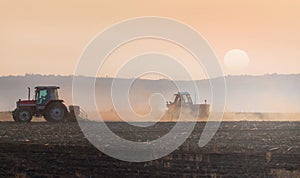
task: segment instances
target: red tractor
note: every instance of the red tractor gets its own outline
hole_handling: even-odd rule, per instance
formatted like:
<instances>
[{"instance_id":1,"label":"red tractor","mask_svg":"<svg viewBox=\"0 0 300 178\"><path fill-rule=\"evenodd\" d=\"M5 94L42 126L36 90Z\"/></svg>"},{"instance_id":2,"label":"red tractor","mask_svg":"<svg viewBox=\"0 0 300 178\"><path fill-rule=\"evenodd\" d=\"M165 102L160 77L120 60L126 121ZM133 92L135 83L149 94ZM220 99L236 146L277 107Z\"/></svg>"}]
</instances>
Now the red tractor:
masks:
<instances>
[{"instance_id":1,"label":"red tractor","mask_svg":"<svg viewBox=\"0 0 300 178\"><path fill-rule=\"evenodd\" d=\"M28 100L23 100L19 99L16 103L17 107L12 113L13 117L16 122L30 122L33 116L39 117L44 116L45 120L55 122L62 121L67 119L74 120L75 117L69 117L71 116L75 116L79 114L80 110L79 106L69 106L71 113L69 113L66 107L63 103L63 100L59 99L58 92L59 87L55 86L36 86L35 89L35 98L32 100L30 100L30 88L28 88Z\"/></svg>"}]
</instances>

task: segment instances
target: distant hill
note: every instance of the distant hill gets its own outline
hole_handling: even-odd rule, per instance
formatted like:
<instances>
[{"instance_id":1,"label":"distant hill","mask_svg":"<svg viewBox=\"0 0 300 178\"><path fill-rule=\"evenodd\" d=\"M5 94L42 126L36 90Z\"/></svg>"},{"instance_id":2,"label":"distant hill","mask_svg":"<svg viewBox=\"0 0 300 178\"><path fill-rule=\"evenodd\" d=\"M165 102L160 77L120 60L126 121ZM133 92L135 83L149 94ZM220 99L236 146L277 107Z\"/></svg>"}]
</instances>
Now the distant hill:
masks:
<instances>
[{"instance_id":1,"label":"distant hill","mask_svg":"<svg viewBox=\"0 0 300 178\"><path fill-rule=\"evenodd\" d=\"M226 111L235 112L300 112L300 74L288 75L282 75L272 74L274 75L252 76L226 76L227 92L227 100ZM15 109L15 102L20 98L27 99L27 86L33 87L37 85L57 85L61 87L60 94L67 104L72 104L72 82L73 76L37 75L27 75L23 76L10 76L0 77L0 111L5 111ZM129 98L134 109L138 113L149 112L148 99L153 93L161 93L166 97L164 99L156 95L152 98L151 103L154 109L165 110L165 101L166 100L171 100L173 93L178 92L176 87L170 80L143 80L139 79L134 82L129 93ZM95 86L96 90L96 100L102 111L107 111L113 109L110 94L110 90L113 78L97 78ZM195 82L200 90L200 98L196 98L194 93L191 93L192 99L202 103L206 99L210 100L211 95L209 81L205 80L200 80ZM179 85L186 91L191 91L191 84L187 81L178 81ZM117 79L121 83L123 82L125 87L129 79ZM85 77L81 77L82 81L93 80L93 78ZM125 90L122 86L118 89L121 91ZM84 108L86 111L90 108ZM84 99L84 92L82 96Z\"/></svg>"}]
</instances>

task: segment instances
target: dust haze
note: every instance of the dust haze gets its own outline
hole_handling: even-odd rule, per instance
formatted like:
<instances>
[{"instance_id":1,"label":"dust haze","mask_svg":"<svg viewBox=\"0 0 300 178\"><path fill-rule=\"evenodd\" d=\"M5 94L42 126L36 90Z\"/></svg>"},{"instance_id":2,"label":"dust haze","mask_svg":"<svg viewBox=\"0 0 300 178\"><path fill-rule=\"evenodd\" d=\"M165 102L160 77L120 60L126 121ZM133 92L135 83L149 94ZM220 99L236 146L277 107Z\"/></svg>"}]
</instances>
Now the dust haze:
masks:
<instances>
[{"instance_id":1,"label":"dust haze","mask_svg":"<svg viewBox=\"0 0 300 178\"><path fill-rule=\"evenodd\" d=\"M277 121L288 120L294 121L300 119L297 113L300 113L300 83L300 75L275 75L251 76L226 76L227 90L227 100L224 118L225 121L239 120ZM90 118L98 117L99 112L105 120L119 120L121 114L122 117L129 117L133 114L138 116L143 119L138 121L156 121L166 110L166 102L171 100L174 94L178 92L178 87L172 81L163 79L159 80L155 80L135 79L128 91L128 100L130 107L127 102L123 102L121 94L128 89L121 87L117 89L123 92L115 92L113 96L114 100L119 102L120 109L116 112L113 102L111 89L113 78L97 78L95 81L95 100L97 105L98 111L93 111L89 109L90 107L81 108L86 111ZM15 107L15 102L19 99L27 99L27 87L33 87L37 85L56 85L61 87L60 96L65 102L68 105L72 104L72 82L73 76L35 75L28 75L22 76L12 76L0 77L1 86L0 87L0 111L12 111ZM184 91L190 92L192 99L194 103L203 103L206 99L210 104L212 95L209 80L199 80L195 83L201 92L197 98L190 81L176 81ZM82 76L83 86L85 81L95 80L92 78ZM124 87L130 80L128 79L114 79L124 83ZM80 93L84 101L85 92ZM131 116L132 121L137 121L133 118ZM91 103L84 103L89 106Z\"/></svg>"}]
</instances>

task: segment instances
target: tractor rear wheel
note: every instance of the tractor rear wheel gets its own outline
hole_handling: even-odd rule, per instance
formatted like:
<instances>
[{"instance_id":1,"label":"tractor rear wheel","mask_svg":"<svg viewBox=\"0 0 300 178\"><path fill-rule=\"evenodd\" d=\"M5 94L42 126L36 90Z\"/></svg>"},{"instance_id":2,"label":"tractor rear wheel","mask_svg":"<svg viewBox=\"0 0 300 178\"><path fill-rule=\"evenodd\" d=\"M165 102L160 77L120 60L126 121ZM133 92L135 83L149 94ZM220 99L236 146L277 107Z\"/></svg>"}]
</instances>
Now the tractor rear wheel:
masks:
<instances>
[{"instance_id":1,"label":"tractor rear wheel","mask_svg":"<svg viewBox=\"0 0 300 178\"><path fill-rule=\"evenodd\" d=\"M63 103L59 102L54 102L52 103L51 103L47 106L44 114L44 118L48 121L53 122L57 122L62 121L66 119L68 115L68 112L66 107Z\"/></svg>"},{"instance_id":2,"label":"tractor rear wheel","mask_svg":"<svg viewBox=\"0 0 300 178\"><path fill-rule=\"evenodd\" d=\"M21 108L20 109L16 109L13 114L13 119L17 122L30 122L32 119L32 115L30 111L31 110Z\"/></svg>"}]
</instances>

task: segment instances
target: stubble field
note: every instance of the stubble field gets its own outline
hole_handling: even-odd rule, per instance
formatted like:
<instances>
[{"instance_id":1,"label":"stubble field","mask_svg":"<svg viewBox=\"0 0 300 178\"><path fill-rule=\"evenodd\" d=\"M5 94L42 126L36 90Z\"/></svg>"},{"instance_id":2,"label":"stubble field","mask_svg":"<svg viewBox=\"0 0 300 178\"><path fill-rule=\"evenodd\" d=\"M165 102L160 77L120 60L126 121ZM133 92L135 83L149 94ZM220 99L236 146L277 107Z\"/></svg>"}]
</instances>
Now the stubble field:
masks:
<instances>
[{"instance_id":1,"label":"stubble field","mask_svg":"<svg viewBox=\"0 0 300 178\"><path fill-rule=\"evenodd\" d=\"M91 145L84 136L76 122L58 123L41 122L23 123L18 123L4 119L0 124L0 177L7 177L139 177L172 177L176 176L185 177L300 177L300 122L250 122L246 121L234 122L223 122L213 139L204 148L199 148L197 144L206 122L198 122L193 132L184 144L171 154L160 159L148 162L140 163L132 163L118 160L110 157L104 154ZM118 122L110 122L106 123L115 133L124 138L136 141L143 141L160 137L168 132L175 124L170 122L159 123L148 129L137 129L129 127L127 124Z\"/></svg>"}]
</instances>

